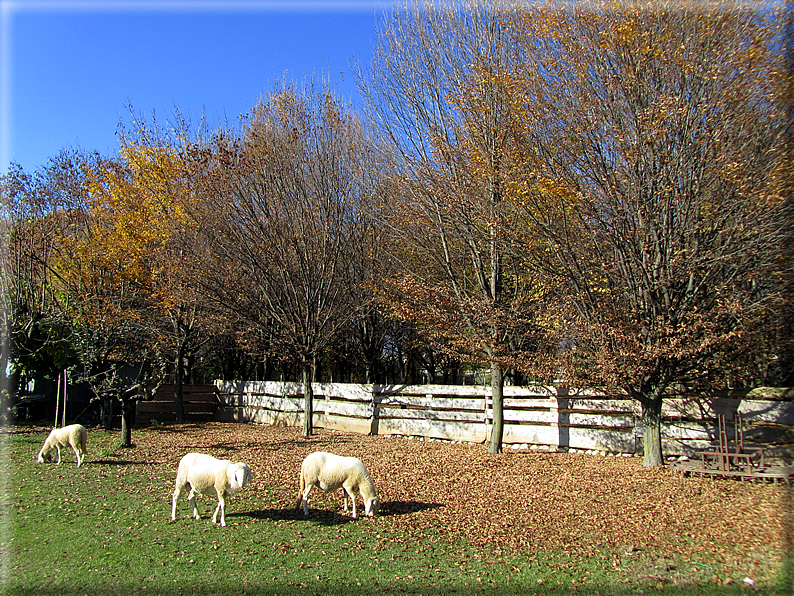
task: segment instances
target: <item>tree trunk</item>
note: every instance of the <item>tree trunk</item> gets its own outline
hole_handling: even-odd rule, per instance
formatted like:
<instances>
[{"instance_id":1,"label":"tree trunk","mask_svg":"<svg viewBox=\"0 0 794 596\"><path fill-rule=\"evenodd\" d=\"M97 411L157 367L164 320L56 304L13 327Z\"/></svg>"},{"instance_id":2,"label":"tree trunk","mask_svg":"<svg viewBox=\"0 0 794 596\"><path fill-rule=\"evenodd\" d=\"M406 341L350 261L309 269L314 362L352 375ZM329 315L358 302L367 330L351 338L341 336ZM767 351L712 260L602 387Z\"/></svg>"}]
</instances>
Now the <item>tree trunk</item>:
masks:
<instances>
[{"instance_id":1,"label":"tree trunk","mask_svg":"<svg viewBox=\"0 0 794 596\"><path fill-rule=\"evenodd\" d=\"M102 428L106 430L112 430L113 412L113 398L106 398L102 400L101 412L100 415Z\"/></svg>"},{"instance_id":2,"label":"tree trunk","mask_svg":"<svg viewBox=\"0 0 794 596\"><path fill-rule=\"evenodd\" d=\"M186 419L183 398L184 359L184 346L181 342L177 351L175 366L175 380L174 387L175 409L176 423L184 423Z\"/></svg>"},{"instance_id":3,"label":"tree trunk","mask_svg":"<svg viewBox=\"0 0 794 596\"><path fill-rule=\"evenodd\" d=\"M643 440L643 450L644 454L643 465L650 467L663 465L663 459L661 443L661 424L662 398L656 398L641 400L642 408Z\"/></svg>"},{"instance_id":4,"label":"tree trunk","mask_svg":"<svg viewBox=\"0 0 794 596\"><path fill-rule=\"evenodd\" d=\"M303 436L308 437L312 435L313 429L313 399L312 376L312 367L310 363L306 362L303 366L302 376L304 396L304 408L303 431Z\"/></svg>"},{"instance_id":5,"label":"tree trunk","mask_svg":"<svg viewBox=\"0 0 794 596\"><path fill-rule=\"evenodd\" d=\"M492 361L491 370L491 382L493 409L493 423L488 451L490 454L498 454L502 453L503 432L504 422L503 399L503 372L500 364Z\"/></svg>"},{"instance_id":6,"label":"tree trunk","mask_svg":"<svg viewBox=\"0 0 794 596\"><path fill-rule=\"evenodd\" d=\"M124 399L121 403L121 433L120 438L122 447L129 447L132 445L131 438L131 429L133 421L135 402L136 401Z\"/></svg>"}]
</instances>

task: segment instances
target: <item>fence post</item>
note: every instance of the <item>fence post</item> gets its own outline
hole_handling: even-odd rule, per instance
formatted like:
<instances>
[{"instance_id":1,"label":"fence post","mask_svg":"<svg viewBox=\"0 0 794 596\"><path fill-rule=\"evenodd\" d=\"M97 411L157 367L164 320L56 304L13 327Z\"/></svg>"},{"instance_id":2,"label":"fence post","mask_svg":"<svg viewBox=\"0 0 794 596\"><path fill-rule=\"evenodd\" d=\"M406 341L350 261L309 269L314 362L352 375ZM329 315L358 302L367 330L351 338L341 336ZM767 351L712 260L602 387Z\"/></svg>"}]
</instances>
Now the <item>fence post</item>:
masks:
<instances>
[{"instance_id":1,"label":"fence post","mask_svg":"<svg viewBox=\"0 0 794 596\"><path fill-rule=\"evenodd\" d=\"M551 427L557 430L556 434L556 446L558 451L563 450L567 451L570 447L570 431L569 429L570 415L567 411L570 405L569 400L569 389L566 387L557 387L550 410L552 415ZM561 413L561 409L566 411Z\"/></svg>"},{"instance_id":2,"label":"fence post","mask_svg":"<svg viewBox=\"0 0 794 596\"><path fill-rule=\"evenodd\" d=\"M486 391L483 398L483 410L484 416L483 420L485 432L484 434L486 443L489 439L491 434L491 429L489 425L488 408L489 393L490 392ZM491 401L492 399L492 393L491 395Z\"/></svg>"},{"instance_id":3,"label":"fence post","mask_svg":"<svg viewBox=\"0 0 794 596\"><path fill-rule=\"evenodd\" d=\"M371 406L370 435L375 436L379 434L379 415L376 399L377 392L376 389L376 384L370 384Z\"/></svg>"},{"instance_id":4,"label":"fence post","mask_svg":"<svg viewBox=\"0 0 794 596\"><path fill-rule=\"evenodd\" d=\"M61 426L64 427L66 426L66 418L67 398L68 378L66 369L64 369L63 374L63 405L62 422Z\"/></svg>"}]
</instances>

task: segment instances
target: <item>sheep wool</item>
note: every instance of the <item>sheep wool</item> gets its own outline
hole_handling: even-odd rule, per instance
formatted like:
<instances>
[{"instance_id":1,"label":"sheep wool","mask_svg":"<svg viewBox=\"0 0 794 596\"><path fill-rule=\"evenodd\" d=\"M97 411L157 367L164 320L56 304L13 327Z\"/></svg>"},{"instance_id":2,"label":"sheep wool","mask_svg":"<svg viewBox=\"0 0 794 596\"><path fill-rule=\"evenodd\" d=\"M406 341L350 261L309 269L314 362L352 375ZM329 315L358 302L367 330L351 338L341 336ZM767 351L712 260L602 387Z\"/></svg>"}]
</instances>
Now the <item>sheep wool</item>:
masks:
<instances>
[{"instance_id":1,"label":"sheep wool","mask_svg":"<svg viewBox=\"0 0 794 596\"><path fill-rule=\"evenodd\" d=\"M356 492L360 493L365 505L365 514L371 517L378 513L380 503L373 480L362 462L354 457L344 457L325 452L315 452L306 457L302 463L300 475L300 499L297 506L303 508L304 515L308 517L308 495L312 487L316 486L326 492L344 488L344 509L348 512L347 497L349 496L352 503L352 517L356 518L356 503L355 498Z\"/></svg>"},{"instance_id":2,"label":"sheep wool","mask_svg":"<svg viewBox=\"0 0 794 596\"><path fill-rule=\"evenodd\" d=\"M225 528L225 500L238 492L246 485L252 483L252 474L248 465L242 462L234 463L228 460L219 460L209 455L197 453L189 453L180 459L172 502L171 520L175 522L177 501L188 484L191 488L188 498L192 508L192 515L195 519L200 520L195 495L217 495L218 503L212 518L212 523L216 523L220 511L220 525Z\"/></svg>"},{"instance_id":3,"label":"sheep wool","mask_svg":"<svg viewBox=\"0 0 794 596\"><path fill-rule=\"evenodd\" d=\"M37 456L37 462L42 463L52 461L52 451L57 450L57 464L61 464L61 448L71 447L74 451L77 459L77 467L79 467L87 454L87 429L78 423L60 428L53 429L49 434Z\"/></svg>"}]
</instances>

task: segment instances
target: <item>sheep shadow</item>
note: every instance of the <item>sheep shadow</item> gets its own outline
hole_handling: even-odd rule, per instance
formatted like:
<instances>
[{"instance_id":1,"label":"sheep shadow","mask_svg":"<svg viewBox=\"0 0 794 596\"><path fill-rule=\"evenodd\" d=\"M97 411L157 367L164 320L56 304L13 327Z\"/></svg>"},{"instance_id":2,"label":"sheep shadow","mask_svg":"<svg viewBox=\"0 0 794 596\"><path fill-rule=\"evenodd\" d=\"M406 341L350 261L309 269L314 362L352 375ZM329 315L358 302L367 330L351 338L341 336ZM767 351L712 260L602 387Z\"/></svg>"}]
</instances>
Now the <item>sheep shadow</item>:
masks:
<instances>
[{"instance_id":1,"label":"sheep shadow","mask_svg":"<svg viewBox=\"0 0 794 596\"><path fill-rule=\"evenodd\" d=\"M358 521L349 514L333 511L310 508L309 516L305 517L299 508L290 507L277 509L267 509L227 514L227 517L247 517L255 519L266 519L274 521L300 521L304 520L311 521L324 526L336 526ZM418 501L387 501L380 504L378 516L385 517L400 516L443 507L443 504L433 503L426 503Z\"/></svg>"},{"instance_id":2,"label":"sheep shadow","mask_svg":"<svg viewBox=\"0 0 794 596\"><path fill-rule=\"evenodd\" d=\"M309 517L305 517L300 509L292 508L281 508L279 509L264 509L252 511L229 513L225 514L227 518L236 517L242 517L260 520L264 519L274 521L312 521L324 526L336 526L345 524L356 521L352 516L339 514L331 511L315 510L310 509Z\"/></svg>"}]
</instances>

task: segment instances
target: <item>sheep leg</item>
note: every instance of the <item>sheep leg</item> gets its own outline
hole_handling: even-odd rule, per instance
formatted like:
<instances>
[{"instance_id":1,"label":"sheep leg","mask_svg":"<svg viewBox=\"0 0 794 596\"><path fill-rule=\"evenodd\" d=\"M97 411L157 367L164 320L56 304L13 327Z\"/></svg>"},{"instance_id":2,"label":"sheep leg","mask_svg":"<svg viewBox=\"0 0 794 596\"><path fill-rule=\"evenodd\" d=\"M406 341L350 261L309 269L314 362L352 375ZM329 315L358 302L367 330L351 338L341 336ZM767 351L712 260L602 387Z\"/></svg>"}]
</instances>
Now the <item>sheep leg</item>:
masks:
<instances>
[{"instance_id":1,"label":"sheep leg","mask_svg":"<svg viewBox=\"0 0 794 596\"><path fill-rule=\"evenodd\" d=\"M73 449L75 453L77 461L77 467L80 467L81 461L81 454L77 447L75 446L74 445Z\"/></svg>"},{"instance_id":2,"label":"sheep leg","mask_svg":"<svg viewBox=\"0 0 794 596\"><path fill-rule=\"evenodd\" d=\"M181 495L183 487L177 486L173 494L172 503L172 507L171 520L175 522L177 504L178 500Z\"/></svg>"},{"instance_id":3,"label":"sheep leg","mask_svg":"<svg viewBox=\"0 0 794 596\"><path fill-rule=\"evenodd\" d=\"M221 518L221 527L225 527L225 500L223 492L218 492L218 504L213 515L212 522L216 523L218 513L220 510Z\"/></svg>"},{"instance_id":4,"label":"sheep leg","mask_svg":"<svg viewBox=\"0 0 794 596\"><path fill-rule=\"evenodd\" d=\"M57 461L57 465L60 465L61 463L61 454L60 445L56 445L57 453L58 457Z\"/></svg>"},{"instance_id":5,"label":"sheep leg","mask_svg":"<svg viewBox=\"0 0 794 596\"><path fill-rule=\"evenodd\" d=\"M309 513L307 503L308 505L308 495L313 485L307 485L303 492L301 504L304 512L304 517L308 517Z\"/></svg>"},{"instance_id":6,"label":"sheep leg","mask_svg":"<svg viewBox=\"0 0 794 596\"><path fill-rule=\"evenodd\" d=\"M348 494L352 503L352 516L354 519L357 517L356 508L356 504L354 492L349 487L343 487L346 494L345 499L345 505L347 505L347 496ZM347 506L344 510L347 511Z\"/></svg>"},{"instance_id":7,"label":"sheep leg","mask_svg":"<svg viewBox=\"0 0 794 596\"><path fill-rule=\"evenodd\" d=\"M195 489L191 485L191 490L189 494L188 499L191 505L192 509L192 515L197 521L200 517L197 506L195 497L196 493Z\"/></svg>"}]
</instances>

